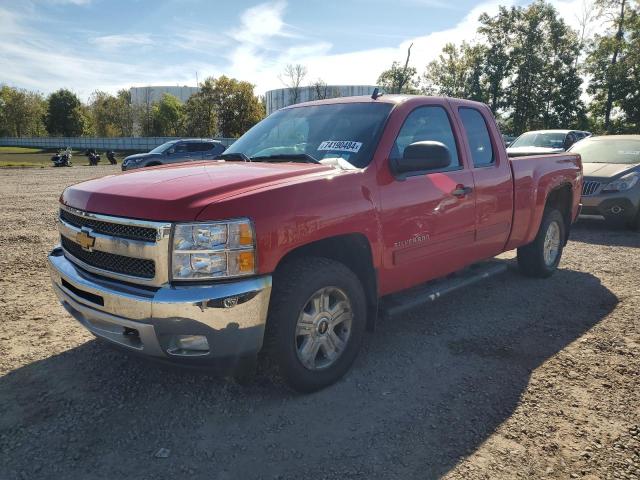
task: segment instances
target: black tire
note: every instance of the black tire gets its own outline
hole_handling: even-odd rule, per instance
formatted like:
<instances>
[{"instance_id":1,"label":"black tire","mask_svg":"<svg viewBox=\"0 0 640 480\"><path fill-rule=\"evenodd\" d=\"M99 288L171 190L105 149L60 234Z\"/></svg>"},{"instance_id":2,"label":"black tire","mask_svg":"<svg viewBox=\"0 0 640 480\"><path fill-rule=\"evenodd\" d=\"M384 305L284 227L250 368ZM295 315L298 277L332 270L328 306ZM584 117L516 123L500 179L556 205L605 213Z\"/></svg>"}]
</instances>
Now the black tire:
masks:
<instances>
[{"instance_id":1,"label":"black tire","mask_svg":"<svg viewBox=\"0 0 640 480\"><path fill-rule=\"evenodd\" d=\"M636 215L634 219L633 219L626 223L627 228L633 231L640 231L640 210Z\"/></svg>"},{"instance_id":2,"label":"black tire","mask_svg":"<svg viewBox=\"0 0 640 480\"><path fill-rule=\"evenodd\" d=\"M546 278L552 275L556 270L561 258L565 241L566 229L563 215L556 209L547 209L544 213L539 230L533 242L523 247L518 248L517 253L518 266L523 274L531 277ZM554 222L559 228L559 232L560 240L555 257L552 262L545 261L545 240L549 230Z\"/></svg>"},{"instance_id":3,"label":"black tire","mask_svg":"<svg viewBox=\"0 0 640 480\"><path fill-rule=\"evenodd\" d=\"M291 388L304 393L316 391L334 383L346 373L356 358L364 336L366 325L366 305L365 296L361 283L355 274L343 264L326 258L316 257L305 257L291 261L279 268L275 274L267 325L266 340L266 353L274 363L280 375ZM320 290L334 287L346 296L351 307L351 321L348 338L344 347L338 357L326 367L319 369L311 369L306 367L299 357L296 330L298 319L311 297Z\"/></svg>"}]
</instances>

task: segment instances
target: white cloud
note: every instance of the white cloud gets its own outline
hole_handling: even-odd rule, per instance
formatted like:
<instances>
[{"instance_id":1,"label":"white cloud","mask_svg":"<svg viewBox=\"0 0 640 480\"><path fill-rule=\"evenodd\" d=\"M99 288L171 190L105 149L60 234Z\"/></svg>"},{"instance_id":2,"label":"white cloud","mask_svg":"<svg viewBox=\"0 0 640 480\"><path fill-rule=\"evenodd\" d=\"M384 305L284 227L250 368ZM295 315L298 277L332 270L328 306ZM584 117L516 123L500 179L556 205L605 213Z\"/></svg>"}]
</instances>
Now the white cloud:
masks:
<instances>
[{"instance_id":1,"label":"white cloud","mask_svg":"<svg viewBox=\"0 0 640 480\"><path fill-rule=\"evenodd\" d=\"M92 0L45 0L46 2L51 4L66 5L70 4L71 5L82 6L90 4Z\"/></svg>"},{"instance_id":2,"label":"white cloud","mask_svg":"<svg viewBox=\"0 0 640 480\"><path fill-rule=\"evenodd\" d=\"M90 42L101 48L107 50L114 50L132 46L146 46L153 45L154 42L150 34L144 33L137 34L121 34L100 36L91 39Z\"/></svg>"},{"instance_id":3,"label":"white cloud","mask_svg":"<svg viewBox=\"0 0 640 480\"><path fill-rule=\"evenodd\" d=\"M275 57L261 55L259 51L245 45L238 48L231 55L232 64L231 73L256 84L259 92L274 88L281 88L282 84L278 79L278 75L287 63L302 63L308 68L308 82L320 78L331 84L375 84L380 73L391 65L392 61L404 61L408 46L413 43L411 54L411 64L421 71L428 62L436 58L445 44L452 41L473 40L478 24L477 20L482 12L497 13L499 4L509 4L513 0L501 1L495 0L476 7L468 13L462 21L452 28L403 41L396 47L378 48L339 54L331 54L331 44L327 42L313 42L305 43L305 38L297 38L295 44L282 48ZM285 26L284 19L274 19L274 23ZM280 15L284 14L282 8L271 10Z\"/></svg>"}]
</instances>

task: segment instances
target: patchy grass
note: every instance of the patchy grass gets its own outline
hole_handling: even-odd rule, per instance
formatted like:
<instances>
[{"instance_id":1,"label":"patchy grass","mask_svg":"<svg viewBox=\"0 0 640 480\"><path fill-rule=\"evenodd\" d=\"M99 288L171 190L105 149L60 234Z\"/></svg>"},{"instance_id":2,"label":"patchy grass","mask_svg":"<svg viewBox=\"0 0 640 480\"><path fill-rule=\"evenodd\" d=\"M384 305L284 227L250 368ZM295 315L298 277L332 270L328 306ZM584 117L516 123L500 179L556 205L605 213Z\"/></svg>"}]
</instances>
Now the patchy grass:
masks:
<instances>
[{"instance_id":1,"label":"patchy grass","mask_svg":"<svg viewBox=\"0 0 640 480\"><path fill-rule=\"evenodd\" d=\"M27 162L0 161L0 168L45 168L44 164L31 163Z\"/></svg>"},{"instance_id":2,"label":"patchy grass","mask_svg":"<svg viewBox=\"0 0 640 480\"><path fill-rule=\"evenodd\" d=\"M44 151L39 148L15 147L4 146L0 146L0 154L29 154L40 153Z\"/></svg>"},{"instance_id":3,"label":"patchy grass","mask_svg":"<svg viewBox=\"0 0 640 480\"><path fill-rule=\"evenodd\" d=\"M52 153L48 152L32 153L24 153L8 152L0 150L0 167L43 167L52 165L51 159Z\"/></svg>"},{"instance_id":4,"label":"patchy grass","mask_svg":"<svg viewBox=\"0 0 640 480\"><path fill-rule=\"evenodd\" d=\"M0 147L0 168L9 167L13 168L18 167L53 167L51 159L56 150L46 150L34 148L10 147ZM73 164L79 166L84 165L88 165L88 158L84 155L84 151L73 150L71 160ZM119 165L125 157L131 154L141 152L135 151L117 151L116 156ZM104 165L108 164L105 151L99 150L101 158L100 164Z\"/></svg>"}]
</instances>

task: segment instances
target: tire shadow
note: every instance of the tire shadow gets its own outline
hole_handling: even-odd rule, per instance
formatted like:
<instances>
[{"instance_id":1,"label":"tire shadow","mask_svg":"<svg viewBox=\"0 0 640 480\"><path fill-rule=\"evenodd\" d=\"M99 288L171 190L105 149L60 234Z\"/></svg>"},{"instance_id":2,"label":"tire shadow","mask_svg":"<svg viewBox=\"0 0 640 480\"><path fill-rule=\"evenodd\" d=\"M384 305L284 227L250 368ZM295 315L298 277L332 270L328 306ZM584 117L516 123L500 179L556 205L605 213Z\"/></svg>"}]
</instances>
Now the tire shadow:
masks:
<instances>
[{"instance_id":1,"label":"tire shadow","mask_svg":"<svg viewBox=\"0 0 640 480\"><path fill-rule=\"evenodd\" d=\"M369 336L355 365L341 382L313 395L297 395L264 374L247 387L200 372L164 368L116 351L92 341L15 370L0 379L0 478L166 478L173 474L193 478L439 478L476 449L515 411L534 370L580 337L610 313L619 300L591 274L561 269L549 280L527 279L511 271L401 316L381 321L375 333ZM168 458L153 457L158 448L170 449Z\"/></svg>"}]
</instances>

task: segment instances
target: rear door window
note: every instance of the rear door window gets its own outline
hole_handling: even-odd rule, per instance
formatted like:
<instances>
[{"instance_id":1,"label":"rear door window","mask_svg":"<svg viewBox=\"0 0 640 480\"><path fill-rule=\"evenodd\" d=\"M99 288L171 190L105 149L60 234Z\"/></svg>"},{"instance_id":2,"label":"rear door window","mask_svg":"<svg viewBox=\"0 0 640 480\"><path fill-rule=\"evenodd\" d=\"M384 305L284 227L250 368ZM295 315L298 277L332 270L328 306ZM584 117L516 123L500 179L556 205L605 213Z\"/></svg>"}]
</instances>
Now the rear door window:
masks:
<instances>
[{"instance_id":1,"label":"rear door window","mask_svg":"<svg viewBox=\"0 0 640 480\"><path fill-rule=\"evenodd\" d=\"M182 154L187 152L187 144L185 143L177 143L173 148L173 153L176 154Z\"/></svg>"},{"instance_id":2,"label":"rear door window","mask_svg":"<svg viewBox=\"0 0 640 480\"><path fill-rule=\"evenodd\" d=\"M449 150L451 157L451 164L446 170L455 170L461 167L454 135L448 115L444 108L437 106L427 106L417 108L410 113L404 123L397 137L391 152L391 158L402 158L405 148L413 143L421 141L435 141L443 143Z\"/></svg>"},{"instance_id":3,"label":"rear door window","mask_svg":"<svg viewBox=\"0 0 640 480\"><path fill-rule=\"evenodd\" d=\"M202 151L202 143L198 142L191 142L187 143L187 149L189 153L199 152Z\"/></svg>"},{"instance_id":4,"label":"rear door window","mask_svg":"<svg viewBox=\"0 0 640 480\"><path fill-rule=\"evenodd\" d=\"M495 163L495 157L488 129L483 115L477 110L473 108L460 108L459 113L467 138L474 167L481 167L491 165Z\"/></svg>"}]
</instances>

